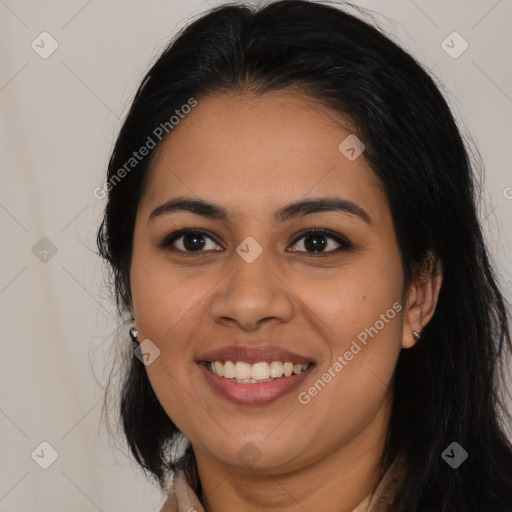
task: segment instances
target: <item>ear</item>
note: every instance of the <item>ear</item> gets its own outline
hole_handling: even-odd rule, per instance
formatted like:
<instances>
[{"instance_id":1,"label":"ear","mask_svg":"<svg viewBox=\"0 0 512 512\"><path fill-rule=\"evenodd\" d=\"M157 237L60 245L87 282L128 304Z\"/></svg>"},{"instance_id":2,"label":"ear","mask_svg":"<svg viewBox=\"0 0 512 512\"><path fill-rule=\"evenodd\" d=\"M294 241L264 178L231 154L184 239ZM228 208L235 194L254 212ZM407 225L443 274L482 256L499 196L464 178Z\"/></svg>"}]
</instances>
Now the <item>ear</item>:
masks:
<instances>
[{"instance_id":1,"label":"ear","mask_svg":"<svg viewBox=\"0 0 512 512\"><path fill-rule=\"evenodd\" d=\"M402 347L406 349L413 347L419 341L413 336L413 331L420 333L431 319L435 311L443 278L442 265L440 260L430 252L427 256L418 275L411 284L406 294L404 316L402 340Z\"/></svg>"}]
</instances>

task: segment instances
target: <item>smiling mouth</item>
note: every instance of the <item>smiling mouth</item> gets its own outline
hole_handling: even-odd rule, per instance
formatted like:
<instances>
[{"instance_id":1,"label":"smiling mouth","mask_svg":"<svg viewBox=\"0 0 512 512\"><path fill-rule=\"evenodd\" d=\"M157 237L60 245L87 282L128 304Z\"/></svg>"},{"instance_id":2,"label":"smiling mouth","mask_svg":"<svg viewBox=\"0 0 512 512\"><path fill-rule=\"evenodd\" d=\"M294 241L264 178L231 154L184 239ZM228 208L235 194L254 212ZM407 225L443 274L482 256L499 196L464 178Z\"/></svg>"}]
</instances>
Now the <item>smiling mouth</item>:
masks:
<instances>
[{"instance_id":1,"label":"smiling mouth","mask_svg":"<svg viewBox=\"0 0 512 512\"><path fill-rule=\"evenodd\" d=\"M241 361L231 361L210 361L204 362L207 369L214 374L225 379L238 383L249 384L271 382L278 379L287 378L294 375L298 375L307 370L313 363L299 364L294 364L291 362L274 361L268 362L263 361L252 364Z\"/></svg>"}]
</instances>

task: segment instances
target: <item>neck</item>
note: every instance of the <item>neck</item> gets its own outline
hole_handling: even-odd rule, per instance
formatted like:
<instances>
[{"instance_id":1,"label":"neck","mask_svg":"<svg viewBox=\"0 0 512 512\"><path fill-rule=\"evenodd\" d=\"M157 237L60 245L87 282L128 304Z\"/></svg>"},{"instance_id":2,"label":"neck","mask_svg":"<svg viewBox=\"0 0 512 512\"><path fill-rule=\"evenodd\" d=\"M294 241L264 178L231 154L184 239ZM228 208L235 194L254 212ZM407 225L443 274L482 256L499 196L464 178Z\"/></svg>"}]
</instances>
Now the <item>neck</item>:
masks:
<instances>
[{"instance_id":1,"label":"neck","mask_svg":"<svg viewBox=\"0 0 512 512\"><path fill-rule=\"evenodd\" d=\"M220 510L231 512L242 510L246 512L266 511L295 512L307 510L321 510L325 512L351 512L367 496L372 493L382 476L382 470L379 465L384 447L384 440L389 418L390 402L385 402L370 424L346 445L338 447L318 456L316 460L305 465L299 469L285 472L261 469L234 468L220 463L203 452L195 450L198 470L202 486L201 501L206 512L214 512Z\"/></svg>"}]
</instances>

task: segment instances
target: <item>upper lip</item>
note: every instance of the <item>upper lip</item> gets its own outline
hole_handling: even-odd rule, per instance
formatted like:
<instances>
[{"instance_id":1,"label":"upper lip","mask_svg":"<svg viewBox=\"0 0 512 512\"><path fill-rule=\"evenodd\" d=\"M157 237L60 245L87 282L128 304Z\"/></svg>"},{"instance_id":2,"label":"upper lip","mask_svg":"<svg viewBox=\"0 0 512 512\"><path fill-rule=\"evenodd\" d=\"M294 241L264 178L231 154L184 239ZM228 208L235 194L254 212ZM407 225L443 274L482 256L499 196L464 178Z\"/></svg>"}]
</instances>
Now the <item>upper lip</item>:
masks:
<instances>
[{"instance_id":1,"label":"upper lip","mask_svg":"<svg viewBox=\"0 0 512 512\"><path fill-rule=\"evenodd\" d=\"M265 361L273 361L290 362L294 364L307 364L313 361L309 358L279 347L271 345L264 345L252 347L240 345L229 345L202 353L195 359L199 362L226 361L242 361L252 364Z\"/></svg>"}]
</instances>

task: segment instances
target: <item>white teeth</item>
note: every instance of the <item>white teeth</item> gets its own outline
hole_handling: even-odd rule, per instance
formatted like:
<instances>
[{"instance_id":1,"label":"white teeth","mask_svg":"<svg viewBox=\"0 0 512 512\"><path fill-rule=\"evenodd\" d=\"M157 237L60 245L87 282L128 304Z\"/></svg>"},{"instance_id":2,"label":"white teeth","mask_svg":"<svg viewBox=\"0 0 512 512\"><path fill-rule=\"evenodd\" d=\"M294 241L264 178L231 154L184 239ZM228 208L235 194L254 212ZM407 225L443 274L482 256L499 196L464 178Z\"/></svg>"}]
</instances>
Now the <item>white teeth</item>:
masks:
<instances>
[{"instance_id":1,"label":"white teeth","mask_svg":"<svg viewBox=\"0 0 512 512\"><path fill-rule=\"evenodd\" d=\"M293 373L297 374L301 373L302 369L302 365L300 364L295 364L293 367Z\"/></svg>"},{"instance_id":2,"label":"white teeth","mask_svg":"<svg viewBox=\"0 0 512 512\"><path fill-rule=\"evenodd\" d=\"M215 373L220 376L224 376L223 366L221 362L217 361L214 364L215 369L214 373Z\"/></svg>"},{"instance_id":3,"label":"white teeth","mask_svg":"<svg viewBox=\"0 0 512 512\"><path fill-rule=\"evenodd\" d=\"M246 380L251 378L251 367L252 366L247 363L238 361L235 365L235 378L240 381L241 380ZM221 364L217 361L216 360L215 365L217 368L217 363Z\"/></svg>"},{"instance_id":4,"label":"white teeth","mask_svg":"<svg viewBox=\"0 0 512 512\"><path fill-rule=\"evenodd\" d=\"M251 378L252 378L259 381L270 378L270 371L269 364L265 362L260 362L262 363L257 363L252 365L251 370Z\"/></svg>"},{"instance_id":5,"label":"white teeth","mask_svg":"<svg viewBox=\"0 0 512 512\"><path fill-rule=\"evenodd\" d=\"M223 377L228 378L230 379L235 378L235 365L234 363L230 361L226 361L223 366Z\"/></svg>"},{"instance_id":6,"label":"white teeth","mask_svg":"<svg viewBox=\"0 0 512 512\"><path fill-rule=\"evenodd\" d=\"M294 374L299 374L308 368L310 364L295 364L288 362L273 361L269 363L267 362L260 362L251 364L241 361L234 362L230 361L220 362L222 361L215 361L208 364L208 368L214 373L219 376L239 382L244 383L269 382L276 378L288 377Z\"/></svg>"},{"instance_id":7,"label":"white teeth","mask_svg":"<svg viewBox=\"0 0 512 512\"><path fill-rule=\"evenodd\" d=\"M282 376L283 370L283 366L281 362L273 361L270 365L269 370L270 368L270 376L273 378L278 378Z\"/></svg>"},{"instance_id":8,"label":"white teeth","mask_svg":"<svg viewBox=\"0 0 512 512\"><path fill-rule=\"evenodd\" d=\"M291 376L294 366L291 362L286 362L284 365L283 372L285 376Z\"/></svg>"}]
</instances>

